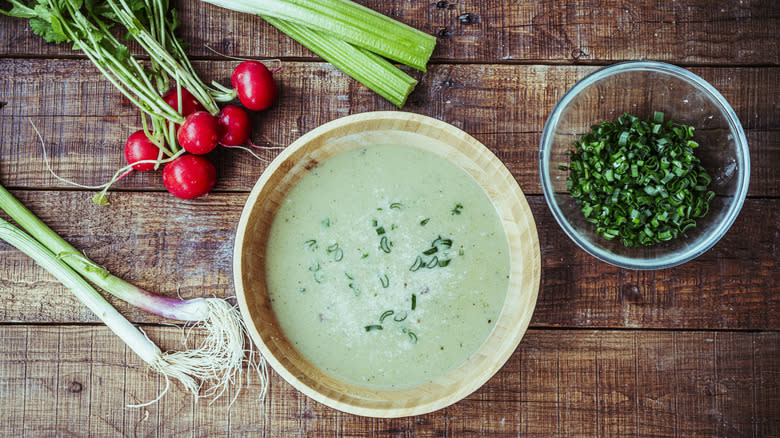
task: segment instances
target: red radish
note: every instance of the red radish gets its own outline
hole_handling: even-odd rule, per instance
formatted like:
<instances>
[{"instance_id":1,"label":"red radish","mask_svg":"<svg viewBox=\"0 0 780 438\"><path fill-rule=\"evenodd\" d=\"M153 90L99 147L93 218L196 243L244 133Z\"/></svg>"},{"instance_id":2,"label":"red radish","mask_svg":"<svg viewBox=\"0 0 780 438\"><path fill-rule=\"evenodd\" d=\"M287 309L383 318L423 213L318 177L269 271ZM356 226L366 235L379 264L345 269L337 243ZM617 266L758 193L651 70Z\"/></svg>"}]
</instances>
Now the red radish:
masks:
<instances>
[{"instance_id":1,"label":"red radish","mask_svg":"<svg viewBox=\"0 0 780 438\"><path fill-rule=\"evenodd\" d=\"M231 84L236 91L242 104L248 109L255 111L260 111L269 108L273 103L277 95L277 87L271 72L261 62L249 60L243 62L236 67L231 76Z\"/></svg>"},{"instance_id":2,"label":"red radish","mask_svg":"<svg viewBox=\"0 0 780 438\"><path fill-rule=\"evenodd\" d=\"M177 135L177 139L179 143L184 149L193 154L202 155L211 151L218 145L219 131L219 125L216 118L207 112L203 111L199 111L189 115L185 121L178 130Z\"/></svg>"},{"instance_id":3,"label":"red radish","mask_svg":"<svg viewBox=\"0 0 780 438\"><path fill-rule=\"evenodd\" d=\"M199 197L208 193L215 185L217 176L215 167L207 158L196 155L186 154L179 157L165 165L162 176L164 185L169 192L175 196L182 199L191 199Z\"/></svg>"},{"instance_id":4,"label":"red radish","mask_svg":"<svg viewBox=\"0 0 780 438\"><path fill-rule=\"evenodd\" d=\"M186 89L182 87L181 89L182 109L180 112L184 117L186 117L195 112L200 111L204 111L205 107ZM174 110L179 111L178 104L178 99L177 88L173 88L161 96Z\"/></svg>"},{"instance_id":5,"label":"red radish","mask_svg":"<svg viewBox=\"0 0 780 438\"><path fill-rule=\"evenodd\" d=\"M143 130L138 130L129 136L124 147L124 154L126 159L129 164L133 164L132 168L138 171L150 171L154 169L155 163L146 163L134 164L138 161L147 160L157 160L159 156L159 148L148 138Z\"/></svg>"},{"instance_id":6,"label":"red radish","mask_svg":"<svg viewBox=\"0 0 780 438\"><path fill-rule=\"evenodd\" d=\"M226 146L237 146L246 143L249 139L251 132L251 120L246 111L239 107L234 105L226 105L220 112L218 117L219 133L219 144Z\"/></svg>"}]
</instances>

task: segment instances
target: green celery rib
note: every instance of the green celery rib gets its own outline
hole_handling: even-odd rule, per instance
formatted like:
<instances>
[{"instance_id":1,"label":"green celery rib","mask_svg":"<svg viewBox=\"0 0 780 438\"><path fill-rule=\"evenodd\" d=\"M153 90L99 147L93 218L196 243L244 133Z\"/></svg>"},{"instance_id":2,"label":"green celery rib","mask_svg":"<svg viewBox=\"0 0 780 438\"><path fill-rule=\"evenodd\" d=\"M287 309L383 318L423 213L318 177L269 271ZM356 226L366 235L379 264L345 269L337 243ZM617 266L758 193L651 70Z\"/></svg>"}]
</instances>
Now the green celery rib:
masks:
<instances>
[{"instance_id":1,"label":"green celery rib","mask_svg":"<svg viewBox=\"0 0 780 438\"><path fill-rule=\"evenodd\" d=\"M326 33L389 59L409 66L424 71L437 41L434 37L349 0L202 0L218 6L242 12L276 18Z\"/></svg>"},{"instance_id":2,"label":"green celery rib","mask_svg":"<svg viewBox=\"0 0 780 438\"><path fill-rule=\"evenodd\" d=\"M404 103L418 82L385 59L367 50L352 45L344 41L321 32L283 20L265 16L263 18L275 27L329 62L400 108Z\"/></svg>"}]
</instances>

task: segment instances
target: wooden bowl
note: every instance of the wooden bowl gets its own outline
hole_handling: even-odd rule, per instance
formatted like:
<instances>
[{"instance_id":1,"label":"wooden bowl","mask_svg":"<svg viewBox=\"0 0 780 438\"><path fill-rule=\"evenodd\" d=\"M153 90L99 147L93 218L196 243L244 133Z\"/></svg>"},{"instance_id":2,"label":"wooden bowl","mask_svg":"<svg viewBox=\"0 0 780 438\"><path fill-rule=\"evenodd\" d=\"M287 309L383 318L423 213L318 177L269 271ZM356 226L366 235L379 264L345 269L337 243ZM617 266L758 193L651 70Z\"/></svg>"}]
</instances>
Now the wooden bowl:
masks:
<instances>
[{"instance_id":1,"label":"wooden bowl","mask_svg":"<svg viewBox=\"0 0 780 438\"><path fill-rule=\"evenodd\" d=\"M516 348L527 328L533 312L540 282L540 249L534 220L528 204L518 184L500 160L478 141L459 129L432 118L404 112L372 112L345 117L326 124L306 134L284 150L269 166L254 187L245 205L238 227L234 252L234 275L237 299L251 337L274 370L293 386L308 396L335 409L359 415L379 417L398 417L427 413L455 403L477 389L499 370ZM301 177L319 163L340 152L377 143L410 145L434 153L460 166L481 185L494 204L507 235L510 251L510 278L506 299L496 326L480 348L462 365L426 384L399 389L368 388L344 382L324 373L309 362L290 344L278 324L269 301L264 274L265 246L274 215L285 196Z\"/></svg>"}]
</instances>

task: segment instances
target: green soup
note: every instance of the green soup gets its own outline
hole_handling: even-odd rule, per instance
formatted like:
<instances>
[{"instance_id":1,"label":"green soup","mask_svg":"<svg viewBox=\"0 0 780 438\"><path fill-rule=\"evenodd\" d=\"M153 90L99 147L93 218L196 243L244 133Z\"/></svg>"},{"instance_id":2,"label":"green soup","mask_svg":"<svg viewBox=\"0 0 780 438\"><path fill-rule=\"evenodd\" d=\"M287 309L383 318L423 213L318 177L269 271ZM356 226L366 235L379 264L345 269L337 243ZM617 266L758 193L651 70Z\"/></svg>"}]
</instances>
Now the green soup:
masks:
<instances>
[{"instance_id":1,"label":"green soup","mask_svg":"<svg viewBox=\"0 0 780 438\"><path fill-rule=\"evenodd\" d=\"M484 342L496 323L507 292L510 261L506 235L492 202L473 178L456 165L429 152L407 146L379 145L344 152L328 159L307 173L288 194L273 220L266 252L266 278L272 307L284 333L299 352L314 365L333 376L358 385L386 388L404 387L428 382L464 362Z\"/></svg>"}]
</instances>

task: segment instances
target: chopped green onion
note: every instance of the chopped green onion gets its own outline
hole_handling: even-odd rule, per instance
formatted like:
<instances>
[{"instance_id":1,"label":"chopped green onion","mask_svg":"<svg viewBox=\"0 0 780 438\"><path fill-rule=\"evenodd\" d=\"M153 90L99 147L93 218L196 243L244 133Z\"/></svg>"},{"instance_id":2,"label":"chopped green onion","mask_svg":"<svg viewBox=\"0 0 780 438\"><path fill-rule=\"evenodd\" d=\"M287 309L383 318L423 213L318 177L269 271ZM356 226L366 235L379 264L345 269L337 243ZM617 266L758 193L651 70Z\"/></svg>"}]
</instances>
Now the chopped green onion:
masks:
<instances>
[{"instance_id":1,"label":"chopped green onion","mask_svg":"<svg viewBox=\"0 0 780 438\"><path fill-rule=\"evenodd\" d=\"M711 179L692 150L699 144L691 140L694 128L664 120L663 112L655 112L651 120L643 121L626 113L617 120L594 125L590 132L580 137L569 154L567 189L578 204L587 222L593 223L597 233L607 240L618 239L626 246L651 245L678 237L695 224L694 218L702 217L707 212L714 193L707 189Z\"/></svg>"},{"instance_id":2,"label":"chopped green onion","mask_svg":"<svg viewBox=\"0 0 780 438\"><path fill-rule=\"evenodd\" d=\"M379 247L382 251L386 253L390 253L391 252L392 242L386 237L388 236L382 236Z\"/></svg>"},{"instance_id":3,"label":"chopped green onion","mask_svg":"<svg viewBox=\"0 0 780 438\"><path fill-rule=\"evenodd\" d=\"M411 310L415 310L416 308L416 300L417 302L416 295L414 294L412 294L411 299Z\"/></svg>"},{"instance_id":4,"label":"chopped green onion","mask_svg":"<svg viewBox=\"0 0 780 438\"><path fill-rule=\"evenodd\" d=\"M384 312L383 312L379 319L379 321L381 324L384 320L386 318L394 314L394 311L392 310L388 310Z\"/></svg>"},{"instance_id":5,"label":"chopped green onion","mask_svg":"<svg viewBox=\"0 0 780 438\"><path fill-rule=\"evenodd\" d=\"M380 325L373 324L375 325L368 325L364 327L366 332L368 332L376 330L383 330L383 327Z\"/></svg>"}]
</instances>

